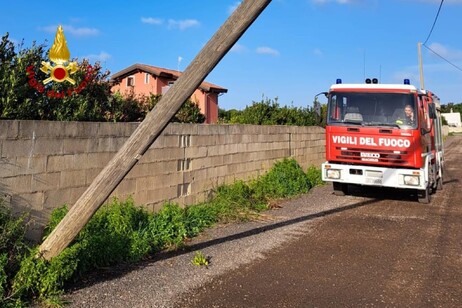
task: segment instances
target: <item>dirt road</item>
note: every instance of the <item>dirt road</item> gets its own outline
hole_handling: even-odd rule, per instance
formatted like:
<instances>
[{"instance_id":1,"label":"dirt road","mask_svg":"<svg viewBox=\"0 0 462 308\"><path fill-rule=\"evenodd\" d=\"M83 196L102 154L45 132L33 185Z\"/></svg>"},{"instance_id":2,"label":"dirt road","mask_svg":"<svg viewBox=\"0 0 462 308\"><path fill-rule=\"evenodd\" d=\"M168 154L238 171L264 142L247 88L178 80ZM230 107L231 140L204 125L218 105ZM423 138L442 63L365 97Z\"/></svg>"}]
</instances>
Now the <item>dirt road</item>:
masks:
<instances>
[{"instance_id":1,"label":"dirt road","mask_svg":"<svg viewBox=\"0 0 462 308\"><path fill-rule=\"evenodd\" d=\"M316 188L306 195L283 203L281 208L270 211L258 221L220 226L208 230L190 242L185 250L157 255L153 260L127 268L111 268L85 279L67 293L65 299L70 302L69 307L263 307L462 307L462 136L449 138L445 144L446 163L444 189L433 195L431 204L426 205L416 202L415 197L392 190L372 190L356 191L353 196L334 196L330 185ZM212 258L209 268L193 266L191 261L197 250Z\"/></svg>"},{"instance_id":2,"label":"dirt road","mask_svg":"<svg viewBox=\"0 0 462 308\"><path fill-rule=\"evenodd\" d=\"M347 207L324 217L311 231L267 254L264 259L215 278L201 287L189 292L176 303L177 307L462 307L462 137L452 137L446 146L446 159L444 189L434 194L430 205L419 204L407 195L391 190L384 192L373 190L365 192L356 192L354 196L338 197L350 200Z\"/></svg>"}]
</instances>

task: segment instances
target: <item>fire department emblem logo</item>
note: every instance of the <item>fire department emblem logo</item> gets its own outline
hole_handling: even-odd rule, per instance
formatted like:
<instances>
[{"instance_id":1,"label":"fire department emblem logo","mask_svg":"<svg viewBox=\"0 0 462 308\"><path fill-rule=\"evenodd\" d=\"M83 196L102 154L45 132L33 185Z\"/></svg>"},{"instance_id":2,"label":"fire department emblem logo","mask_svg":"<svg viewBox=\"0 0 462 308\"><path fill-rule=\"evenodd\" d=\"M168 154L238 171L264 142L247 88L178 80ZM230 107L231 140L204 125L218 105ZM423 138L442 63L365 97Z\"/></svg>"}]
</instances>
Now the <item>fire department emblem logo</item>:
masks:
<instances>
[{"instance_id":1,"label":"fire department emblem logo","mask_svg":"<svg viewBox=\"0 0 462 308\"><path fill-rule=\"evenodd\" d=\"M42 61L42 66L40 69L41 71L50 76L43 81L44 85L52 81L58 82L62 82L66 81L74 85L76 81L69 76L73 74L78 70L78 66L76 62L69 62L70 54L64 34L61 24L57 30L55 37L54 42L49 52L49 58L54 65L49 62Z\"/></svg>"},{"instance_id":2,"label":"fire department emblem logo","mask_svg":"<svg viewBox=\"0 0 462 308\"><path fill-rule=\"evenodd\" d=\"M37 80L36 71L34 65L29 65L26 69L29 85L35 89L40 93L44 93L51 98L60 98L69 97L75 94L78 94L85 88L92 78L93 73L93 69L90 64L86 67L86 71L82 81L77 86L75 81L71 76L79 70L79 66L77 62L73 62L69 61L70 57L70 53L67 44L62 26L60 25L57 30L53 44L49 51L48 57L51 62L45 61L41 61L40 71L46 74L47 77L43 81ZM50 87L45 86L52 81L60 83L67 82L73 86L60 90L56 90Z\"/></svg>"}]
</instances>

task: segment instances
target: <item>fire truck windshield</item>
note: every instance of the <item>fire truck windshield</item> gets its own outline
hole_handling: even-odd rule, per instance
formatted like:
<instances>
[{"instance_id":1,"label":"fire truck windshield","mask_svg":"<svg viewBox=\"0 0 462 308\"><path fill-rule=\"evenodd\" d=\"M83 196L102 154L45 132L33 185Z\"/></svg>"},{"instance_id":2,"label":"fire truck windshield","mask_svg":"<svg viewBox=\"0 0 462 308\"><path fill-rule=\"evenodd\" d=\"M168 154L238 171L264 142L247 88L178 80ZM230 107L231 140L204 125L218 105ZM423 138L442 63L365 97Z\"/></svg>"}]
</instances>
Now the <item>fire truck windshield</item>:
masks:
<instances>
[{"instance_id":1,"label":"fire truck windshield","mask_svg":"<svg viewBox=\"0 0 462 308\"><path fill-rule=\"evenodd\" d=\"M415 102L415 95L408 93L399 93L359 92L342 92L334 91L329 93L328 98L328 114L327 121L328 125L352 125L375 126L385 126L403 128L417 128L417 116Z\"/></svg>"}]
</instances>

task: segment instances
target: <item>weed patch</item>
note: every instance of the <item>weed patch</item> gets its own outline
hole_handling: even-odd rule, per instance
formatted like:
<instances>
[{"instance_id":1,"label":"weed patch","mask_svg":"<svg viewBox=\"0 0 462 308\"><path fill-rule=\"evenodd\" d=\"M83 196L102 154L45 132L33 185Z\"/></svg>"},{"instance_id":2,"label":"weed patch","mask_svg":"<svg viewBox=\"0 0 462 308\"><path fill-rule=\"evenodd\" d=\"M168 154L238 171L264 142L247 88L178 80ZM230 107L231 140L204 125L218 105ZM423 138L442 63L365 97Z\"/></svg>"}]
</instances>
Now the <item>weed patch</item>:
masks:
<instances>
[{"instance_id":1,"label":"weed patch","mask_svg":"<svg viewBox=\"0 0 462 308\"><path fill-rule=\"evenodd\" d=\"M30 301L38 301L50 306L61 306L60 297L63 293L67 284L76 281L86 273L99 268L112 266L117 264L138 262L151 254L167 249L175 249L183 245L185 239L193 237L218 222L222 223L247 220L258 217L259 213L267 209L271 200L289 197L308 192L311 187L322 183L318 170L312 167L305 174L294 159L285 159L276 163L268 173L249 183L238 181L229 185L223 185L216 188L210 201L182 208L178 204L167 202L158 213L150 213L140 207L136 206L131 198L121 201L115 198L108 204L101 207L75 239L60 255L48 261L37 257L38 248L28 248L24 243L24 217L15 218L0 204L0 252L0 306L11 307L27 306ZM44 233L46 238L68 212L67 206L63 206L54 210ZM196 254L192 263L199 266L208 266L208 260L204 255Z\"/></svg>"},{"instance_id":2,"label":"weed patch","mask_svg":"<svg viewBox=\"0 0 462 308\"><path fill-rule=\"evenodd\" d=\"M9 209L4 206L2 198L0 201L0 307L14 307L18 301L17 297L12 288L13 280L16 273L20 268L22 255L27 252L27 247L24 236L26 229L25 222L26 216L14 217Z\"/></svg>"},{"instance_id":3,"label":"weed patch","mask_svg":"<svg viewBox=\"0 0 462 308\"><path fill-rule=\"evenodd\" d=\"M255 190L257 195L263 197L273 199L291 197L299 194L308 192L311 187L311 184L309 179L302 169L294 159L286 159L276 162L269 172L268 172L254 183Z\"/></svg>"}]
</instances>

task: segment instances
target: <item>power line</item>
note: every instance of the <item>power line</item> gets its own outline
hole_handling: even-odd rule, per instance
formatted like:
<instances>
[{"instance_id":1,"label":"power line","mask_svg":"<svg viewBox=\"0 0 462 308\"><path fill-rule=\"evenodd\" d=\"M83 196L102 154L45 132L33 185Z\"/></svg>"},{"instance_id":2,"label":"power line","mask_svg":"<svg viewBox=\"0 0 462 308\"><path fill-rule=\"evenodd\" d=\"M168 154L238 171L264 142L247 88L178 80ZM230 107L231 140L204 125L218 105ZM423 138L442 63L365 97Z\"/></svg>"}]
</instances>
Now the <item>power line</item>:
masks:
<instances>
[{"instance_id":1,"label":"power line","mask_svg":"<svg viewBox=\"0 0 462 308\"><path fill-rule=\"evenodd\" d=\"M437 56L439 57L454 67L461 71L462 71L462 68L461 68L448 60L433 50L429 47L425 45L424 46L424 47L431 51L433 53Z\"/></svg>"},{"instance_id":2,"label":"power line","mask_svg":"<svg viewBox=\"0 0 462 308\"><path fill-rule=\"evenodd\" d=\"M423 44L423 45L427 45L426 44L430 37L436 24L437 20L443 4L444 0L441 0L441 2L438 10L434 21L430 31L427 37L427 38Z\"/></svg>"},{"instance_id":3,"label":"power line","mask_svg":"<svg viewBox=\"0 0 462 308\"><path fill-rule=\"evenodd\" d=\"M423 45L425 47L437 56L451 65L457 69L461 71L462 71L462 68L461 68L448 60L439 54L428 46L426 44L428 41L433 31L439 16L444 0L441 0L440 5L437 12L435 19L427 37Z\"/></svg>"}]
</instances>

